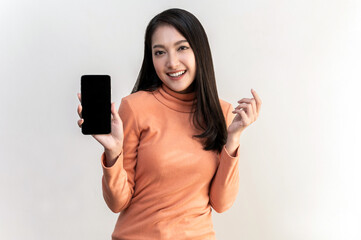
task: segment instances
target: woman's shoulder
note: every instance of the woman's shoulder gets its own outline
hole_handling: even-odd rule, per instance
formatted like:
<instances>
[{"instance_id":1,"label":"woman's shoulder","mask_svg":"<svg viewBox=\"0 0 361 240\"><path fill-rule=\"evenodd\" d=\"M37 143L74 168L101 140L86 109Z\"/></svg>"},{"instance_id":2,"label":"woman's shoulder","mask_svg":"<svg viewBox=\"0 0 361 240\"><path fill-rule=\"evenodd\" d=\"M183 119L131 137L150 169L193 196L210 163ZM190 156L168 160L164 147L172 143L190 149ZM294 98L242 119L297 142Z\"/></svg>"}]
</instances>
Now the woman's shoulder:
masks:
<instances>
[{"instance_id":1,"label":"woman's shoulder","mask_svg":"<svg viewBox=\"0 0 361 240\"><path fill-rule=\"evenodd\" d=\"M227 112L231 107L232 109L232 104L226 101L227 100L219 99L220 103L223 113L227 113Z\"/></svg>"},{"instance_id":2,"label":"woman's shoulder","mask_svg":"<svg viewBox=\"0 0 361 240\"><path fill-rule=\"evenodd\" d=\"M147 98L151 97L152 93L151 91L150 91L141 90L134 93L132 93L122 98L122 100L130 101L136 103L136 102L140 102Z\"/></svg>"},{"instance_id":3,"label":"woman's shoulder","mask_svg":"<svg viewBox=\"0 0 361 240\"><path fill-rule=\"evenodd\" d=\"M233 111L233 107L232 104L222 99L219 99L223 114L225 118L227 126L228 127L232 120L233 120L234 116L232 112Z\"/></svg>"},{"instance_id":4,"label":"woman's shoulder","mask_svg":"<svg viewBox=\"0 0 361 240\"><path fill-rule=\"evenodd\" d=\"M153 104L152 103L152 101L154 101L153 93L151 91L147 91L141 90L134 93L132 93L126 96L121 99L121 105L128 105L135 110L140 109L146 109L147 105Z\"/></svg>"}]
</instances>

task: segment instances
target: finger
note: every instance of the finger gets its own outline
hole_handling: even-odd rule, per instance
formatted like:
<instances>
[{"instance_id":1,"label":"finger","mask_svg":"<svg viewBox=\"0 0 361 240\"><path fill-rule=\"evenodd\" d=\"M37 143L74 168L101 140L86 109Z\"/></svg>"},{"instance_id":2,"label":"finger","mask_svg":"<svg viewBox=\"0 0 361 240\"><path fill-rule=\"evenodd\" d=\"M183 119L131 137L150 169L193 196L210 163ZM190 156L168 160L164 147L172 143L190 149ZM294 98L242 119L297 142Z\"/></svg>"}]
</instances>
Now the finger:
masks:
<instances>
[{"instance_id":1,"label":"finger","mask_svg":"<svg viewBox=\"0 0 361 240\"><path fill-rule=\"evenodd\" d=\"M81 103L81 93L77 93L78 98Z\"/></svg>"},{"instance_id":2,"label":"finger","mask_svg":"<svg viewBox=\"0 0 361 240\"><path fill-rule=\"evenodd\" d=\"M252 107L253 116L252 121L256 121L255 120L258 114L257 111L257 107L255 99L252 99L251 103Z\"/></svg>"},{"instance_id":3,"label":"finger","mask_svg":"<svg viewBox=\"0 0 361 240\"><path fill-rule=\"evenodd\" d=\"M241 110L234 110L233 113L235 113L239 114L245 125L249 125L250 121L250 118L249 117L243 109Z\"/></svg>"},{"instance_id":4,"label":"finger","mask_svg":"<svg viewBox=\"0 0 361 240\"><path fill-rule=\"evenodd\" d=\"M239 104L235 109L240 110L242 109L247 111L247 108L248 104L246 103L241 103L243 104Z\"/></svg>"},{"instance_id":5,"label":"finger","mask_svg":"<svg viewBox=\"0 0 361 240\"><path fill-rule=\"evenodd\" d=\"M119 121L120 119L120 117L118 111L116 109L115 104L113 101L111 104L111 112L113 116L114 120Z\"/></svg>"},{"instance_id":6,"label":"finger","mask_svg":"<svg viewBox=\"0 0 361 240\"><path fill-rule=\"evenodd\" d=\"M84 122L84 119L80 119L79 121L78 119L78 126L81 127Z\"/></svg>"},{"instance_id":7,"label":"finger","mask_svg":"<svg viewBox=\"0 0 361 240\"><path fill-rule=\"evenodd\" d=\"M251 91L253 95L255 100L256 100L257 110L257 114L259 114L259 111L261 107L262 102L258 94L257 93L254 89L251 89Z\"/></svg>"},{"instance_id":8,"label":"finger","mask_svg":"<svg viewBox=\"0 0 361 240\"><path fill-rule=\"evenodd\" d=\"M240 103L244 103L242 102L249 103L250 103L252 99L253 98L242 98L242 99L237 102Z\"/></svg>"},{"instance_id":9,"label":"finger","mask_svg":"<svg viewBox=\"0 0 361 240\"><path fill-rule=\"evenodd\" d=\"M249 119L252 121L254 120L254 112L253 108L252 101L248 104L247 105L247 109L246 113Z\"/></svg>"},{"instance_id":10,"label":"finger","mask_svg":"<svg viewBox=\"0 0 361 240\"><path fill-rule=\"evenodd\" d=\"M242 116L241 113L244 112L248 118L250 114L247 113L245 109L234 109L236 110L232 111L232 113L239 114L241 116Z\"/></svg>"},{"instance_id":11,"label":"finger","mask_svg":"<svg viewBox=\"0 0 361 240\"><path fill-rule=\"evenodd\" d=\"M241 111L240 114L243 120L245 126L248 126L251 122L249 118L245 112L243 111Z\"/></svg>"},{"instance_id":12,"label":"finger","mask_svg":"<svg viewBox=\"0 0 361 240\"><path fill-rule=\"evenodd\" d=\"M253 116L255 113L255 109L254 111L255 105L255 104L254 100L252 104L252 100L250 103L243 103L238 105L235 109L241 109L245 110L247 114L251 113Z\"/></svg>"},{"instance_id":13,"label":"finger","mask_svg":"<svg viewBox=\"0 0 361 240\"><path fill-rule=\"evenodd\" d=\"M82 111L82 107L79 103L77 110L79 117L82 118L82 113L81 115Z\"/></svg>"},{"instance_id":14,"label":"finger","mask_svg":"<svg viewBox=\"0 0 361 240\"><path fill-rule=\"evenodd\" d=\"M247 107L249 103L243 103L239 104L236 108L236 109L245 108Z\"/></svg>"},{"instance_id":15,"label":"finger","mask_svg":"<svg viewBox=\"0 0 361 240\"><path fill-rule=\"evenodd\" d=\"M249 118L252 122L254 118L253 107L251 103L248 103L247 106L245 113L246 115L247 113L248 120Z\"/></svg>"}]
</instances>

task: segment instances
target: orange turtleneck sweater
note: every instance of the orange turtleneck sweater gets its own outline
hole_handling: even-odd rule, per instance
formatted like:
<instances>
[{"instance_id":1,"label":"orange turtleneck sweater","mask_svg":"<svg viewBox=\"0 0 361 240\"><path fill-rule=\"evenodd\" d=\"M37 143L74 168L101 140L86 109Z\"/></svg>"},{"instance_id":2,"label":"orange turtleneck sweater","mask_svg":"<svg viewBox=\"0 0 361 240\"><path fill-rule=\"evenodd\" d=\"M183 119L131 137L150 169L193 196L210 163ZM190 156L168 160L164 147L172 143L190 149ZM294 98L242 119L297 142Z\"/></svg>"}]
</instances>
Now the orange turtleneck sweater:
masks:
<instances>
[{"instance_id":1,"label":"orange turtleneck sweater","mask_svg":"<svg viewBox=\"0 0 361 240\"><path fill-rule=\"evenodd\" d=\"M230 156L225 147L220 154L210 151L204 151L202 145L193 135L201 133L193 127L191 115L191 108L195 93L181 94L174 92L164 84L153 92L140 91L123 98L118 111L123 122L124 136L123 151L113 166L107 168L104 163L105 157L103 152L101 159L103 171L102 186L104 199L110 209L116 213L120 212L112 237L113 240L157 240L170 239L175 240L189 239L196 240L215 239L215 233L213 227L211 214L212 208L219 213L223 212L231 207L237 196L239 184L239 173L238 169L239 153L239 145L235 157ZM233 120L232 105L220 99L221 105L228 127Z\"/></svg>"}]
</instances>

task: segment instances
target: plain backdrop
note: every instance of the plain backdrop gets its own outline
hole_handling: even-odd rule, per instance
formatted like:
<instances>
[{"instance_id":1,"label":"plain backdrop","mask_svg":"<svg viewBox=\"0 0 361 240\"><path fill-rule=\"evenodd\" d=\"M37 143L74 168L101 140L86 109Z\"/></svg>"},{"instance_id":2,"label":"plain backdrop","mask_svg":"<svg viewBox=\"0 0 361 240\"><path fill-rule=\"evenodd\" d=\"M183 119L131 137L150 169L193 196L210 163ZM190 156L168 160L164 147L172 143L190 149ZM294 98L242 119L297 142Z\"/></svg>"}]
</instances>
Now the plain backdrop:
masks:
<instances>
[{"instance_id":1,"label":"plain backdrop","mask_svg":"<svg viewBox=\"0 0 361 240\"><path fill-rule=\"evenodd\" d=\"M82 135L77 123L78 117L76 110L79 103L76 93L80 91L80 76L84 74L109 74L112 78L112 100L119 106L121 98L129 94L136 80L142 61L145 28L152 17L163 10L173 7L184 8L198 17L207 32L212 52L220 97L236 106L241 98L252 97L250 89L255 88L263 102L259 119L247 128L241 137L240 165L240 187L236 202L229 210L221 214L213 213L214 226L218 240L352 240L361 239L360 141L361 19L361 0L277 0L229 1L189 0L128 1L112 0L97 1L61 0L0 0L0 190L0 239L44 239L109 239L118 215L111 212L104 202L101 189L102 173L100 159L103 149L94 138Z\"/></svg>"}]
</instances>

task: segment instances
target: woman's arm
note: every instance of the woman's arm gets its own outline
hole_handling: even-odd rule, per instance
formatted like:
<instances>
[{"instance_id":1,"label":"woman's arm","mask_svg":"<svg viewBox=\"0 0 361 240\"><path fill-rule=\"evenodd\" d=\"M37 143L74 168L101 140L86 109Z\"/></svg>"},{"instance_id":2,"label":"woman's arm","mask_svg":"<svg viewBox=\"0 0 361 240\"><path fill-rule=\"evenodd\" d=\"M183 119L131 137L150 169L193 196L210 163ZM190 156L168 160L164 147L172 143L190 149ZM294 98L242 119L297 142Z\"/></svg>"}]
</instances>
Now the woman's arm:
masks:
<instances>
[{"instance_id":1,"label":"woman's arm","mask_svg":"<svg viewBox=\"0 0 361 240\"><path fill-rule=\"evenodd\" d=\"M212 207L216 212L221 213L227 210L231 207L235 200L238 192L239 182L239 172L238 168L239 156L239 137L232 134L228 134L227 141L219 155L219 164L215 175L211 183L210 192L210 202ZM228 127L234 117L232 113L233 108L230 103L228 109L226 112L225 117L227 125Z\"/></svg>"},{"instance_id":2,"label":"woman's arm","mask_svg":"<svg viewBox=\"0 0 361 240\"><path fill-rule=\"evenodd\" d=\"M211 184L210 193L210 202L212 207L216 212L221 213L229 209L233 204L235 200L238 193L239 183L239 167L238 169L239 161L239 146L237 147L236 152L236 156L231 156L227 151L225 146L224 146L220 155L220 162L213 180Z\"/></svg>"},{"instance_id":3,"label":"woman's arm","mask_svg":"<svg viewBox=\"0 0 361 240\"><path fill-rule=\"evenodd\" d=\"M124 134L123 149L104 150L104 152L101 157L101 162L103 170L102 187L104 199L108 206L113 212L117 213L127 208L129 205L134 192L134 184L135 168L137 157L137 150L139 142L139 137L140 135L138 126L134 112L133 112L129 101L123 98L118 111L123 123Z\"/></svg>"},{"instance_id":4,"label":"woman's arm","mask_svg":"<svg viewBox=\"0 0 361 240\"><path fill-rule=\"evenodd\" d=\"M224 212L232 206L238 193L239 183L239 171L238 167L239 163L239 149L240 145L239 142L241 134L247 126L248 126L256 120L259 114L260 107L262 102L256 92L252 89L253 99L244 98L237 102L240 104L232 111L232 105L229 106L226 116L225 116L228 128L228 134L227 141L219 156L220 159L218 168L214 178L211 184L210 193L210 201L213 209L219 213ZM233 112L238 115L233 116Z\"/></svg>"}]
</instances>

